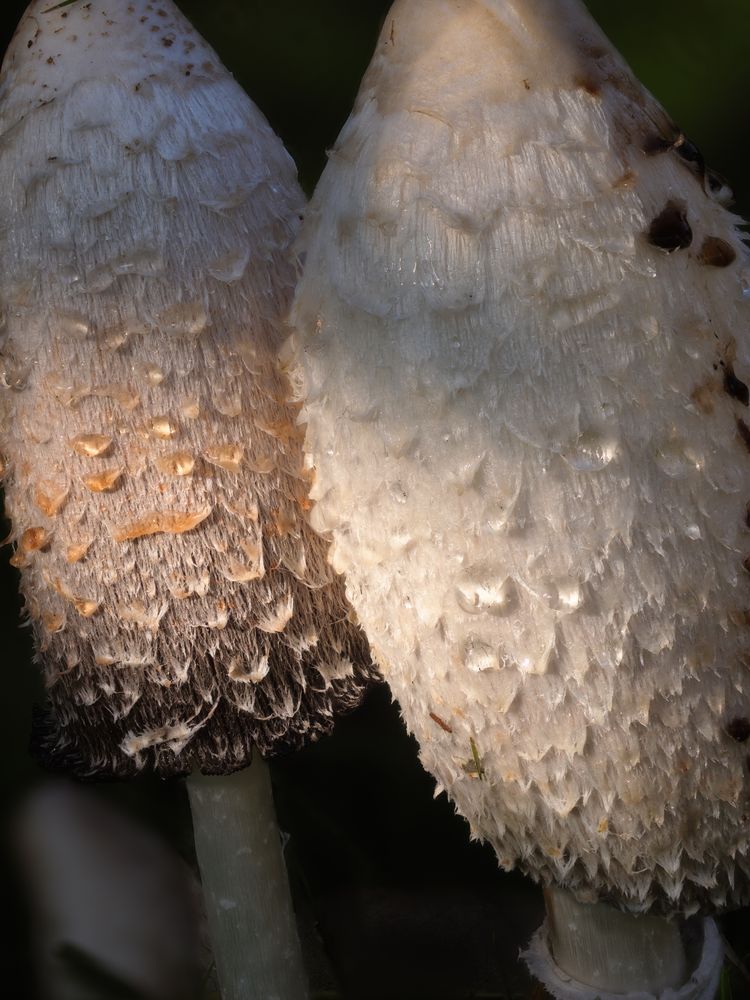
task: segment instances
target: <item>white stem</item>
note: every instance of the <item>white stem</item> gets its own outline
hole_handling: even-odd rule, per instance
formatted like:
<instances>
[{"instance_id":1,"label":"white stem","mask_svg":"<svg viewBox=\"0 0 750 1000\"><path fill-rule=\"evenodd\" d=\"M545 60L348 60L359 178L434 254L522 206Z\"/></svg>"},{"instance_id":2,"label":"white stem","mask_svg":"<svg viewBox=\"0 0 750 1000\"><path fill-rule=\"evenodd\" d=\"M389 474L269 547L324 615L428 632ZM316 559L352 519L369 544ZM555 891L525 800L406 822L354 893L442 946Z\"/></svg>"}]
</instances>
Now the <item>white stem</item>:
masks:
<instances>
[{"instance_id":1,"label":"white stem","mask_svg":"<svg viewBox=\"0 0 750 1000\"><path fill-rule=\"evenodd\" d=\"M724 956L720 938L713 920L695 921L683 931L679 923L654 916L628 914L602 903L579 903L569 892L554 888L546 891L547 921L536 935L524 956L532 972L557 1000L611 1000L626 995L633 1000L649 1000L658 996L669 996L671 1000L714 1000Z\"/></svg>"},{"instance_id":2,"label":"white stem","mask_svg":"<svg viewBox=\"0 0 750 1000\"><path fill-rule=\"evenodd\" d=\"M192 775L187 782L193 818L196 850L203 884L209 928L223 1000L308 1000L307 984L276 819L268 766L257 753L250 768L225 777Z\"/></svg>"},{"instance_id":3,"label":"white stem","mask_svg":"<svg viewBox=\"0 0 750 1000\"><path fill-rule=\"evenodd\" d=\"M559 889L550 889L545 894L551 950L558 967L575 979L590 986L618 993L645 991L657 994L664 989L682 986L689 977L688 962L678 923L651 916L637 916L623 912L604 904L581 904L569 893Z\"/></svg>"}]
</instances>

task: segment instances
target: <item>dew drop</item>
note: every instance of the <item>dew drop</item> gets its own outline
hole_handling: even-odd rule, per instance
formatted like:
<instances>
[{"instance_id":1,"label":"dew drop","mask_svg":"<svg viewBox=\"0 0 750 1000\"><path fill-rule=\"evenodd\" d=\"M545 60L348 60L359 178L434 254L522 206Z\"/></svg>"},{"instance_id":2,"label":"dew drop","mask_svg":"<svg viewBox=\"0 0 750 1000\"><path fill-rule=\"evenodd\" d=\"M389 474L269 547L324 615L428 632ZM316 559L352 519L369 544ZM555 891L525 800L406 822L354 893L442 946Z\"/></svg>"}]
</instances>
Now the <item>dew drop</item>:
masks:
<instances>
[{"instance_id":1,"label":"dew drop","mask_svg":"<svg viewBox=\"0 0 750 1000\"><path fill-rule=\"evenodd\" d=\"M48 480L43 480L37 485L34 496L34 501L37 507L46 515L50 517L56 516L62 508L68 496L68 485Z\"/></svg>"},{"instance_id":2,"label":"dew drop","mask_svg":"<svg viewBox=\"0 0 750 1000\"><path fill-rule=\"evenodd\" d=\"M143 373L147 384L152 387L158 387L164 380L165 376L164 372L160 366L154 363L144 366Z\"/></svg>"},{"instance_id":3,"label":"dew drop","mask_svg":"<svg viewBox=\"0 0 750 1000\"><path fill-rule=\"evenodd\" d=\"M92 544L92 541L88 541L82 543L68 546L66 550L66 561L70 564L74 564L82 561L86 556Z\"/></svg>"},{"instance_id":4,"label":"dew drop","mask_svg":"<svg viewBox=\"0 0 750 1000\"><path fill-rule=\"evenodd\" d=\"M395 481L387 484L388 492L395 502L402 505L406 503L408 499L408 492L401 482Z\"/></svg>"},{"instance_id":5,"label":"dew drop","mask_svg":"<svg viewBox=\"0 0 750 1000\"><path fill-rule=\"evenodd\" d=\"M91 329L87 318L83 313L77 312L66 312L60 314L57 319L56 325L59 331L63 336L77 340L83 339L89 335Z\"/></svg>"},{"instance_id":6,"label":"dew drop","mask_svg":"<svg viewBox=\"0 0 750 1000\"><path fill-rule=\"evenodd\" d=\"M195 459L192 454L186 451L178 451L168 455L160 456L156 459L157 468L165 475L182 477L191 475L195 467Z\"/></svg>"},{"instance_id":7,"label":"dew drop","mask_svg":"<svg viewBox=\"0 0 750 1000\"><path fill-rule=\"evenodd\" d=\"M125 275L135 275L146 277L162 274L165 269L164 259L158 251L151 249L141 249L120 258L113 266L113 273L118 276Z\"/></svg>"},{"instance_id":8,"label":"dew drop","mask_svg":"<svg viewBox=\"0 0 750 1000\"><path fill-rule=\"evenodd\" d=\"M152 419L148 426L149 433L153 436L163 440L168 440L174 438L178 432L178 426L167 416L159 416Z\"/></svg>"},{"instance_id":9,"label":"dew drop","mask_svg":"<svg viewBox=\"0 0 750 1000\"><path fill-rule=\"evenodd\" d=\"M583 590L578 580L567 576L556 578L546 578L538 585L528 587L532 592L553 610L565 613L570 613L579 609L583 602Z\"/></svg>"},{"instance_id":10,"label":"dew drop","mask_svg":"<svg viewBox=\"0 0 750 1000\"><path fill-rule=\"evenodd\" d=\"M180 408L180 412L185 419L194 420L200 416L200 403L198 397L190 397L185 399Z\"/></svg>"},{"instance_id":11,"label":"dew drop","mask_svg":"<svg viewBox=\"0 0 750 1000\"><path fill-rule=\"evenodd\" d=\"M119 468L115 468L92 474L82 477L83 484L92 492L96 493L111 492L116 488L123 474L123 469Z\"/></svg>"},{"instance_id":12,"label":"dew drop","mask_svg":"<svg viewBox=\"0 0 750 1000\"><path fill-rule=\"evenodd\" d=\"M581 472L596 472L605 469L614 459L618 452L618 444L614 439L593 433L583 433L575 444L563 453L563 458L575 470Z\"/></svg>"},{"instance_id":13,"label":"dew drop","mask_svg":"<svg viewBox=\"0 0 750 1000\"><path fill-rule=\"evenodd\" d=\"M47 547L51 539L51 535L43 527L32 527L24 531L21 537L19 545L22 552L26 553L41 550Z\"/></svg>"},{"instance_id":14,"label":"dew drop","mask_svg":"<svg viewBox=\"0 0 750 1000\"><path fill-rule=\"evenodd\" d=\"M161 333L176 337L197 337L206 329L209 319L206 309L198 302L177 304L164 310L157 315L156 323Z\"/></svg>"},{"instance_id":15,"label":"dew drop","mask_svg":"<svg viewBox=\"0 0 750 1000\"><path fill-rule=\"evenodd\" d=\"M244 454L244 447L234 444L223 444L214 446L206 450L203 454L208 462L229 472L236 473L240 471Z\"/></svg>"},{"instance_id":16,"label":"dew drop","mask_svg":"<svg viewBox=\"0 0 750 1000\"><path fill-rule=\"evenodd\" d=\"M702 467L702 462L695 452L678 439L672 439L659 446L655 453L655 461L659 468L670 478L683 478L692 472Z\"/></svg>"},{"instance_id":17,"label":"dew drop","mask_svg":"<svg viewBox=\"0 0 750 1000\"><path fill-rule=\"evenodd\" d=\"M516 602L517 595L515 585L512 579L490 564L479 564L468 569L463 573L456 587L456 598L459 605L464 611L470 614L488 613L494 615L502 615L508 612Z\"/></svg>"},{"instance_id":18,"label":"dew drop","mask_svg":"<svg viewBox=\"0 0 750 1000\"><path fill-rule=\"evenodd\" d=\"M226 393L217 393L213 400L213 404L215 408L219 413L228 418L234 418L238 416L242 413L242 399L239 393L234 394Z\"/></svg>"},{"instance_id":19,"label":"dew drop","mask_svg":"<svg viewBox=\"0 0 750 1000\"><path fill-rule=\"evenodd\" d=\"M480 672L499 669L499 658L495 650L487 644L475 636L469 636L464 644L463 661L468 670L475 672Z\"/></svg>"},{"instance_id":20,"label":"dew drop","mask_svg":"<svg viewBox=\"0 0 750 1000\"><path fill-rule=\"evenodd\" d=\"M48 633L55 634L61 632L64 628L66 623L66 619L64 615L57 613L47 613L43 615L42 621Z\"/></svg>"},{"instance_id":21,"label":"dew drop","mask_svg":"<svg viewBox=\"0 0 750 1000\"><path fill-rule=\"evenodd\" d=\"M26 388L31 371L31 366L26 364L19 363L9 356L0 355L0 385L7 389L17 392L21 392Z\"/></svg>"},{"instance_id":22,"label":"dew drop","mask_svg":"<svg viewBox=\"0 0 750 1000\"><path fill-rule=\"evenodd\" d=\"M230 252L216 259L208 265L208 272L216 279L227 284L233 284L240 280L244 275L249 263L250 255L249 249L243 248L237 251Z\"/></svg>"},{"instance_id":23,"label":"dew drop","mask_svg":"<svg viewBox=\"0 0 750 1000\"><path fill-rule=\"evenodd\" d=\"M110 399L120 404L126 411L131 411L137 408L140 404L140 397L127 386L119 383L105 385L91 389L88 394L96 398Z\"/></svg>"},{"instance_id":24,"label":"dew drop","mask_svg":"<svg viewBox=\"0 0 750 1000\"><path fill-rule=\"evenodd\" d=\"M111 437L95 434L89 434L85 435L80 435L70 439L70 445L76 453L84 457L98 457L104 455L110 448L113 442Z\"/></svg>"},{"instance_id":25,"label":"dew drop","mask_svg":"<svg viewBox=\"0 0 750 1000\"><path fill-rule=\"evenodd\" d=\"M110 288L114 282L116 277L113 268L109 265L103 265L94 268L86 274L85 279L81 287L81 291L93 295L98 295Z\"/></svg>"},{"instance_id":26,"label":"dew drop","mask_svg":"<svg viewBox=\"0 0 750 1000\"><path fill-rule=\"evenodd\" d=\"M208 518L212 511L211 506L196 512L179 512L169 511L149 513L142 518L112 530L114 541L123 542L161 533L174 534L181 534L192 530Z\"/></svg>"},{"instance_id":27,"label":"dew drop","mask_svg":"<svg viewBox=\"0 0 750 1000\"><path fill-rule=\"evenodd\" d=\"M84 598L74 598L72 603L79 615L85 618L90 618L97 612L100 606L99 602Z\"/></svg>"}]
</instances>

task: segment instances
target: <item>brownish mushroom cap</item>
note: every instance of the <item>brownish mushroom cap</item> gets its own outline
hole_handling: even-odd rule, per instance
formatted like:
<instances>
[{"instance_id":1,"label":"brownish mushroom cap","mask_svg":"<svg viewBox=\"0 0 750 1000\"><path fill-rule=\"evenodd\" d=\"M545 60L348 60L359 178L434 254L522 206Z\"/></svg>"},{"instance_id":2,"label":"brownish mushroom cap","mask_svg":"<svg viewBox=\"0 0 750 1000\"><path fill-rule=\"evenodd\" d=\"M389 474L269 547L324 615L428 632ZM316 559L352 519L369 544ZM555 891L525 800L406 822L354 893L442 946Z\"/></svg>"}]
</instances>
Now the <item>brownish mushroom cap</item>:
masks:
<instances>
[{"instance_id":1,"label":"brownish mushroom cap","mask_svg":"<svg viewBox=\"0 0 750 1000\"><path fill-rule=\"evenodd\" d=\"M304 462L297 408L287 402L287 385L275 359L297 270L292 247L303 205L292 162L266 121L171 1L97 0L55 8L48 0L36 0L28 9L5 59L0 85L0 296L4 308L2 449L6 462L6 501L26 605L45 672L50 711L39 737L47 753L78 774L130 774L148 765L162 774L230 771L247 764L254 745L264 754L299 745L331 728L335 712L355 706L371 673L365 643L326 557L326 545L308 526L310 470Z\"/></svg>"}]
</instances>

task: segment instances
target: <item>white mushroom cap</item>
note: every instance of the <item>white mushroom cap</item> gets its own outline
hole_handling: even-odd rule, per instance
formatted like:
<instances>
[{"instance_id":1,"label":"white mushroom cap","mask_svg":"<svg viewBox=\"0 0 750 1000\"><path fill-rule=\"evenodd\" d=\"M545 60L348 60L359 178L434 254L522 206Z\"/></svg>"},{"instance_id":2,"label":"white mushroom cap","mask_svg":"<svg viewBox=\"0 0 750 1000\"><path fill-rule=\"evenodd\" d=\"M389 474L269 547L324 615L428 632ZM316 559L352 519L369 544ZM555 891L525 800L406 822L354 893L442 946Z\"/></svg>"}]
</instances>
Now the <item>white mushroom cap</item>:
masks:
<instances>
[{"instance_id":1,"label":"white mushroom cap","mask_svg":"<svg viewBox=\"0 0 750 1000\"><path fill-rule=\"evenodd\" d=\"M80 773L129 773L147 765L164 772L229 771L247 764L253 745L267 753L312 738L331 727L335 710L355 705L369 673L361 634L351 622L342 587L326 564L326 546L307 525L309 472L305 468L299 427L276 356L297 270L292 248L303 203L292 162L269 125L170 1L94 0L57 8L47 0L31 4L7 55L0 84L0 297L6 315L2 341L5 418L0 442L7 464L6 494L24 595L45 669L52 715L43 743Z\"/></svg>"},{"instance_id":2,"label":"white mushroom cap","mask_svg":"<svg viewBox=\"0 0 750 1000\"><path fill-rule=\"evenodd\" d=\"M577 0L399 0L390 13L359 96L314 198L302 241L308 258L296 302L292 355L299 365L309 451L316 466L314 525L334 535L333 559L410 729L419 740L422 761L506 869L517 864L544 882L568 886L582 899L605 898L635 911L696 912L750 901L750 613L750 447L747 253L734 218L719 202L721 187L695 150L633 76Z\"/></svg>"}]
</instances>

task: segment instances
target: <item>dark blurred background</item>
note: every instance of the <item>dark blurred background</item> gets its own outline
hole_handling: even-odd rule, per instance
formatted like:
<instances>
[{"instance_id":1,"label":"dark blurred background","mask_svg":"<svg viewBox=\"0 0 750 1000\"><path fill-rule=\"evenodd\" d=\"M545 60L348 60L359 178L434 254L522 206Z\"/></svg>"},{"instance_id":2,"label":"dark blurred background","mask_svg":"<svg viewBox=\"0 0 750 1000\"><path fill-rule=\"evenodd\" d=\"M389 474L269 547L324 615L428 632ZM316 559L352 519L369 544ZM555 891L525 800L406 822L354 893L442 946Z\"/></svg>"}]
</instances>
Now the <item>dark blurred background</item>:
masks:
<instances>
[{"instance_id":1,"label":"dark blurred background","mask_svg":"<svg viewBox=\"0 0 750 1000\"><path fill-rule=\"evenodd\" d=\"M521 876L499 874L492 852L469 842L468 828L444 799L432 800L433 783L419 768L415 743L407 736L385 689L378 688L358 712L342 721L334 737L273 766L274 784L281 824L290 837L286 849L317 997L392 1000L532 997L534 989L517 954L542 919L541 893ZM298 163L304 187L311 193L330 148L349 112L389 3L381 0L182 0L181 6L268 117ZM733 183L739 212L750 217L750 114L747 107L750 90L750 3L746 0L590 0L589 7L640 77L702 150L708 163ZM1 828L6 832L20 802L43 777L27 754L31 705L41 694L27 630L20 629L16 576L5 548L0 555L0 661L4 684L0 713ZM127 784L97 786L96 794L155 831L192 864L192 842L186 797L182 785L145 778ZM0 939L0 993L18 1000L36 997L26 912L18 878L4 842L4 908L10 919ZM746 958L750 952L750 920L746 911L724 919L724 930L737 952ZM25 5L17 0L4 0L0 13L0 48L3 52ZM750 986L734 980L734 1000L750 995ZM195 996L209 997L212 986L197 983ZM102 987L101 1000L113 1000L115 994Z\"/></svg>"}]
</instances>

